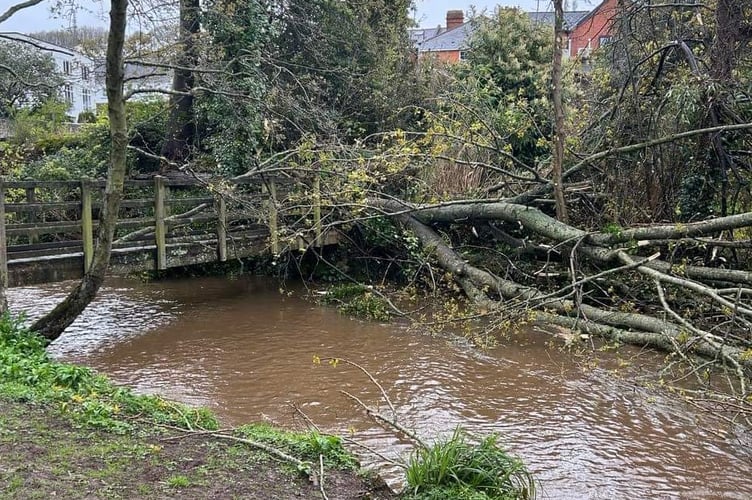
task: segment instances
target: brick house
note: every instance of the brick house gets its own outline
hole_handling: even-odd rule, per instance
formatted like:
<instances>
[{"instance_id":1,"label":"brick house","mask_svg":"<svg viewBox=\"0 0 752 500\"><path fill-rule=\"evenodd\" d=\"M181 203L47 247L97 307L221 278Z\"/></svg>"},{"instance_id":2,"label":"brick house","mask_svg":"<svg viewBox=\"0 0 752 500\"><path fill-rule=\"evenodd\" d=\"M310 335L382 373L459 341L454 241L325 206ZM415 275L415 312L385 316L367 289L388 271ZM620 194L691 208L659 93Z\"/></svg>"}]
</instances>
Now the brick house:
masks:
<instances>
[{"instance_id":1,"label":"brick house","mask_svg":"<svg viewBox=\"0 0 752 500\"><path fill-rule=\"evenodd\" d=\"M605 0L597 6L579 21L569 33L569 50L571 56L588 56L591 50L595 50L610 42L612 38L611 32L617 8L618 0Z\"/></svg>"},{"instance_id":2,"label":"brick house","mask_svg":"<svg viewBox=\"0 0 752 500\"><path fill-rule=\"evenodd\" d=\"M435 28L420 28L410 30L410 36L418 53L418 58L431 57L441 62L456 63L464 59L469 40L478 25L471 20L465 22L462 10L451 10L447 12L446 27L439 26ZM599 48L611 40L611 30L618 0L605 0L591 11L572 11L564 13L564 26L569 36L565 57L588 57L591 51ZM554 26L554 12L527 12L532 22Z\"/></svg>"}]
</instances>

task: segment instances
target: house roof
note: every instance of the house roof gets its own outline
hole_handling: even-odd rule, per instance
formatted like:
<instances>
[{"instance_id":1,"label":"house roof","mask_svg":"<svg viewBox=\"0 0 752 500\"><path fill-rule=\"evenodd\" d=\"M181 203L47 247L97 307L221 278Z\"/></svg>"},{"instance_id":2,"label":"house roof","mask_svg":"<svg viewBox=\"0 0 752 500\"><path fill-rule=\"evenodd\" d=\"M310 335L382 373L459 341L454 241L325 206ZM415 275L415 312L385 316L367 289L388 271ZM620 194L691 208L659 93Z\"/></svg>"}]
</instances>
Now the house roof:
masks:
<instances>
[{"instance_id":1,"label":"house roof","mask_svg":"<svg viewBox=\"0 0 752 500\"><path fill-rule=\"evenodd\" d=\"M422 28L410 29L409 32L410 37L414 44L419 44L440 34L447 30L441 26L438 26L434 28Z\"/></svg>"},{"instance_id":2,"label":"house roof","mask_svg":"<svg viewBox=\"0 0 752 500\"><path fill-rule=\"evenodd\" d=\"M581 21L587 17L590 11L572 11L568 12L564 12L564 30L570 30L576 27ZM555 21L555 12L527 12L527 15L532 19L533 23L540 24L553 25Z\"/></svg>"},{"instance_id":3,"label":"house roof","mask_svg":"<svg viewBox=\"0 0 752 500\"><path fill-rule=\"evenodd\" d=\"M72 57L86 60L90 63L95 63L92 59L86 55L76 50L42 40L36 38L19 32L0 32L0 41L5 40L13 42L19 42L28 44L44 51L62 54Z\"/></svg>"},{"instance_id":4,"label":"house roof","mask_svg":"<svg viewBox=\"0 0 752 500\"><path fill-rule=\"evenodd\" d=\"M477 28L478 23L471 20L450 31L443 27L410 29L410 35L411 39L419 52L457 51L466 48L467 41ZM571 31L594 11L570 11L564 13L564 28ZM554 12L527 12L533 23L553 25L555 18Z\"/></svg>"},{"instance_id":5,"label":"house roof","mask_svg":"<svg viewBox=\"0 0 752 500\"><path fill-rule=\"evenodd\" d=\"M418 50L422 52L449 51L460 50L466 47L466 41L470 38L477 27L477 22L469 21L451 30L446 31L433 37L417 43Z\"/></svg>"}]
</instances>

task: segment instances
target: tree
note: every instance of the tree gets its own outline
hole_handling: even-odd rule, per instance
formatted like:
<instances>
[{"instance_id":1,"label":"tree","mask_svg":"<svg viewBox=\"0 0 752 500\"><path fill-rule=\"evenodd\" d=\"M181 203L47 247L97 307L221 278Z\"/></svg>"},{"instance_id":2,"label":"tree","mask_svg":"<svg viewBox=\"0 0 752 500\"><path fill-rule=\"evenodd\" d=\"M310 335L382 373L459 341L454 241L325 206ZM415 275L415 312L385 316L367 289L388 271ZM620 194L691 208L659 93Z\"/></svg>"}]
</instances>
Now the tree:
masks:
<instances>
[{"instance_id":1,"label":"tree","mask_svg":"<svg viewBox=\"0 0 752 500\"><path fill-rule=\"evenodd\" d=\"M598 122L593 124L585 138L592 150L614 147L695 129L749 122L752 118L748 81L750 57L749 2L719 1L704 3L691 2L657 4L644 1L624 3L615 20L615 39L598 59L592 81ZM748 155L739 153L750 148L749 133L737 132L722 136L697 136L624 155L604 167L595 180L610 199L609 212L614 221L628 222L677 219L687 221L731 213L749 206L751 201L746 179L752 170Z\"/></svg>"},{"instance_id":2,"label":"tree","mask_svg":"<svg viewBox=\"0 0 752 500\"><path fill-rule=\"evenodd\" d=\"M199 0L180 0L180 26L178 46L177 51L178 55L173 72L172 94L170 98L170 113L161 152L161 156L167 160L162 167L162 172L172 169L175 164L181 164L188 159L195 139L196 126L193 106L194 100L193 89L195 85L195 78L194 69L198 67L198 61L199 53L197 45L200 28L201 5Z\"/></svg>"},{"instance_id":3,"label":"tree","mask_svg":"<svg viewBox=\"0 0 752 500\"><path fill-rule=\"evenodd\" d=\"M35 322L30 329L38 332L50 341L54 340L67 328L95 297L105 277L109 262L127 167L126 156L128 141L124 94L124 63L123 50L126 27L126 16L128 0L111 0L106 66L106 85L111 142L110 157L101 218L97 233L97 241L91 265L81 281L67 297L50 312Z\"/></svg>"},{"instance_id":4,"label":"tree","mask_svg":"<svg viewBox=\"0 0 752 500\"><path fill-rule=\"evenodd\" d=\"M567 36L564 30L564 15L563 0L554 0L555 17L554 32L554 43L552 73L552 97L554 112L554 130L552 158L552 178L557 217L560 221L567 222L568 220L564 191L562 172L564 157L565 133L565 122L563 98L562 57Z\"/></svg>"},{"instance_id":5,"label":"tree","mask_svg":"<svg viewBox=\"0 0 752 500\"><path fill-rule=\"evenodd\" d=\"M23 43L0 39L0 117L10 117L20 108L32 108L37 107L46 101L57 97L64 80L57 70L52 56L33 47Z\"/></svg>"},{"instance_id":6,"label":"tree","mask_svg":"<svg viewBox=\"0 0 752 500\"><path fill-rule=\"evenodd\" d=\"M258 2L252 1L229 2L225 0L213 0L205 3L205 27L207 35L204 45L203 69L198 76L202 91L196 105L201 127L202 148L210 154L220 173L233 174L244 171L253 164L262 140L262 118L267 96L266 79L261 69L262 48L268 41L271 29L267 13Z\"/></svg>"},{"instance_id":7,"label":"tree","mask_svg":"<svg viewBox=\"0 0 752 500\"><path fill-rule=\"evenodd\" d=\"M271 115L277 125L276 134L282 150L308 134L333 142L347 141L389 128L398 122L401 109L414 103L407 88L414 77L414 69L409 56L410 48L406 27L410 26L409 10L410 2L406 0L392 1L379 0L334 2L330 0L293 0L271 2L273 36L264 51L264 69L270 81Z\"/></svg>"}]
</instances>

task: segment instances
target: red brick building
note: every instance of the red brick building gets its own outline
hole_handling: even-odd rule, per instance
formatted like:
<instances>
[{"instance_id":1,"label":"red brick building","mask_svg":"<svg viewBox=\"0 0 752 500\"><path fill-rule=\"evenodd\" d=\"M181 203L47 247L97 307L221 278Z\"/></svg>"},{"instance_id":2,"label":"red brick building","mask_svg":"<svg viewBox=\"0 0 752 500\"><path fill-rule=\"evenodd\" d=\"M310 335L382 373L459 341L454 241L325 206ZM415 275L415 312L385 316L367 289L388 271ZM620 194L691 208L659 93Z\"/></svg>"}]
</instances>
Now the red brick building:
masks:
<instances>
[{"instance_id":1,"label":"red brick building","mask_svg":"<svg viewBox=\"0 0 752 500\"><path fill-rule=\"evenodd\" d=\"M447 12L446 27L410 29L410 35L417 50L419 58L430 57L442 62L455 63L463 60L467 44L477 25L471 21L465 21L462 10L451 10ZM578 11L566 12L564 16L565 29L569 34L569 44L565 56L572 57L585 57L611 40L611 30L617 7L618 0L605 0L591 11ZM532 22L554 25L554 12L528 12Z\"/></svg>"},{"instance_id":2,"label":"red brick building","mask_svg":"<svg viewBox=\"0 0 752 500\"><path fill-rule=\"evenodd\" d=\"M572 28L569 35L569 56L575 57L582 55L589 55L590 50L595 50L611 41L611 31L614 19L616 13L618 0L605 0L593 9Z\"/></svg>"}]
</instances>

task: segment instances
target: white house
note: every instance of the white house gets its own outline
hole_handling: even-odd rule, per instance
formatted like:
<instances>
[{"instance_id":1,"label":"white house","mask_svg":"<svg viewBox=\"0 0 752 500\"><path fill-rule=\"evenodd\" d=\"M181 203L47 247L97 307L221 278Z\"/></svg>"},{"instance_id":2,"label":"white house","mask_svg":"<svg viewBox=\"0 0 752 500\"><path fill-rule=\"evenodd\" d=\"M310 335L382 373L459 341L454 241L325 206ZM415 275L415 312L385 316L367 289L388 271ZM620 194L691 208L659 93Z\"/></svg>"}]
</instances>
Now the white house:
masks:
<instances>
[{"instance_id":1,"label":"white house","mask_svg":"<svg viewBox=\"0 0 752 500\"><path fill-rule=\"evenodd\" d=\"M0 40L20 41L50 54L54 60L58 70L66 81L60 91L60 97L70 104L68 114L75 121L82 111L94 111L97 104L106 103L106 95L101 76L101 67L92 59L81 53L71 49L37 39L21 33L13 32L0 32Z\"/></svg>"}]
</instances>

